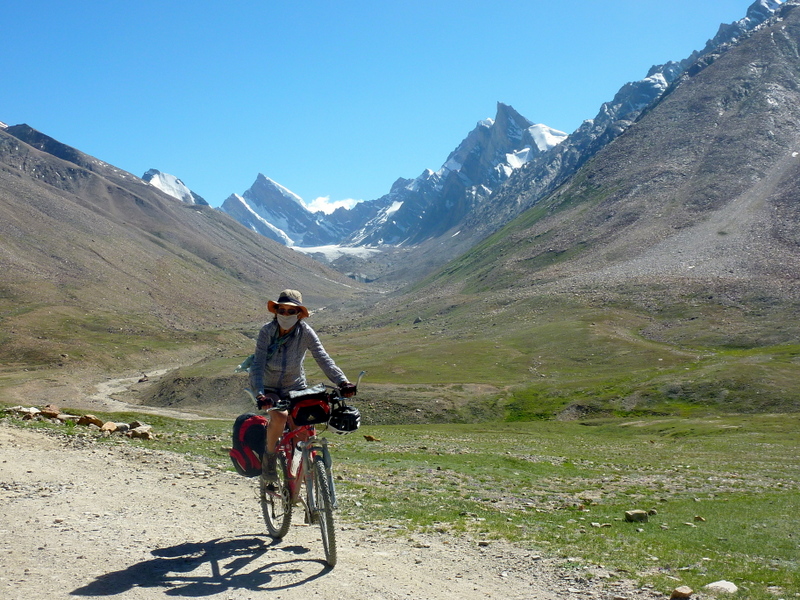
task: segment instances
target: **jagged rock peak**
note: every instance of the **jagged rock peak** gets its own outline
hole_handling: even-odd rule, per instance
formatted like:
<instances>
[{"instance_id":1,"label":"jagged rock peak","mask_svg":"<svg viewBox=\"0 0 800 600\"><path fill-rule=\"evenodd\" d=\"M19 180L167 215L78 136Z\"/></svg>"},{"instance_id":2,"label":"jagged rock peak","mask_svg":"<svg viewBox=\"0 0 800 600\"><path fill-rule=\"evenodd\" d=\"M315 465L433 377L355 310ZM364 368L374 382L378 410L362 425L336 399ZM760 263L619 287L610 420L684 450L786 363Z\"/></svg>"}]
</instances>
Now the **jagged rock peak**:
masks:
<instances>
[{"instance_id":1,"label":"jagged rock peak","mask_svg":"<svg viewBox=\"0 0 800 600\"><path fill-rule=\"evenodd\" d=\"M296 194L287 188L261 173L259 173L254 183L249 190L252 194L258 195L259 192L266 192L267 195L271 196L276 192L283 197L292 200L305 209L306 206L301 197Z\"/></svg>"}]
</instances>

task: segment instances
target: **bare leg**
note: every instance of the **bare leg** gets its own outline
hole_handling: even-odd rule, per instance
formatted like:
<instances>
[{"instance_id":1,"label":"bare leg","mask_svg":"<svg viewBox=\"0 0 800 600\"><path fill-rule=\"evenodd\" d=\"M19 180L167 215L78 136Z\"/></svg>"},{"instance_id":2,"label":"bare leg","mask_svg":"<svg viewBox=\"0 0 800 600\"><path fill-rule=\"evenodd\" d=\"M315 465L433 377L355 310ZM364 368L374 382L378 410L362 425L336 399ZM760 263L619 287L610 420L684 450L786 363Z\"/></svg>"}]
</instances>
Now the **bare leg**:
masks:
<instances>
[{"instance_id":1,"label":"bare leg","mask_svg":"<svg viewBox=\"0 0 800 600\"><path fill-rule=\"evenodd\" d=\"M272 453L276 452L278 443L284 431L288 416L288 411L271 411L269 423L267 430L267 440L266 451Z\"/></svg>"}]
</instances>

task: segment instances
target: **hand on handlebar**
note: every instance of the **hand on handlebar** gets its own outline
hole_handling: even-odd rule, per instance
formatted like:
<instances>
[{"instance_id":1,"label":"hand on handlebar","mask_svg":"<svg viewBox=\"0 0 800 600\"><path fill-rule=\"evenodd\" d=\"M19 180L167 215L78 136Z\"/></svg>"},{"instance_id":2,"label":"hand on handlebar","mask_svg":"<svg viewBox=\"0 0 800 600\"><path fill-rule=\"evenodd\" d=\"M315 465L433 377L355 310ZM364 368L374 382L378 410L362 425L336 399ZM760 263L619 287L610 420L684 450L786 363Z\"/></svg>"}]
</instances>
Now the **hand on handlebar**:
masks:
<instances>
[{"instance_id":1,"label":"hand on handlebar","mask_svg":"<svg viewBox=\"0 0 800 600\"><path fill-rule=\"evenodd\" d=\"M256 394L256 405L259 410L267 410L274 407L279 410L285 409L284 402L283 403L277 394L271 393L263 394L265 393Z\"/></svg>"},{"instance_id":2,"label":"hand on handlebar","mask_svg":"<svg viewBox=\"0 0 800 600\"><path fill-rule=\"evenodd\" d=\"M271 407L273 403L265 394L258 394L256 397L256 404L258 409L263 409Z\"/></svg>"},{"instance_id":3,"label":"hand on handlebar","mask_svg":"<svg viewBox=\"0 0 800 600\"><path fill-rule=\"evenodd\" d=\"M346 382L339 385L340 391L343 397L348 398L355 396L357 392L357 385L349 382Z\"/></svg>"}]
</instances>

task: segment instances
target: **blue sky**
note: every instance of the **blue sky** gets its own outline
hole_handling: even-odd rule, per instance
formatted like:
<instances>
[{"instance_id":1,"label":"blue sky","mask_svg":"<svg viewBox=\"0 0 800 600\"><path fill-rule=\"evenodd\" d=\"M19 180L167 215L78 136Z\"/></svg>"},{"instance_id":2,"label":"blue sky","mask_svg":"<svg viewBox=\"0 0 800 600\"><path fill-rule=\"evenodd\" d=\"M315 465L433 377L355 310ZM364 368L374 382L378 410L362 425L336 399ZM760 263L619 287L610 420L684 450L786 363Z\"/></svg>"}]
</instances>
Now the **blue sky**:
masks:
<instances>
[{"instance_id":1,"label":"blue sky","mask_svg":"<svg viewBox=\"0 0 800 600\"><path fill-rule=\"evenodd\" d=\"M532 121L571 133L627 82L643 78L652 65L682 59L715 35L720 24L744 18L750 0L579 0L508 2L465 0L382 2L173 0L125 2L82 0L6 0L2 13L3 31L0 41L0 121L10 124L26 123L52 137L139 176L151 167L175 175L216 207L231 193L243 193L262 172L310 202L321 197L334 202L380 198L398 177L415 178L427 168L437 169L478 121L495 115L497 101L508 104Z\"/></svg>"}]
</instances>

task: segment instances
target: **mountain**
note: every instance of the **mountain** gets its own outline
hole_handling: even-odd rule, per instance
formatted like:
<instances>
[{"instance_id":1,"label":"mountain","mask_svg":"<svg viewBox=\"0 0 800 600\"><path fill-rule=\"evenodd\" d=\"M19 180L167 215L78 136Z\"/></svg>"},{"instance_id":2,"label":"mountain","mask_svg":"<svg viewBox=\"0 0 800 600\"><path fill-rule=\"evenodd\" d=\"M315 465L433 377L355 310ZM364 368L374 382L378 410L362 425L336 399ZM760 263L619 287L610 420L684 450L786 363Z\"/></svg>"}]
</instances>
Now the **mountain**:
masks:
<instances>
[{"instance_id":1,"label":"mountain","mask_svg":"<svg viewBox=\"0 0 800 600\"><path fill-rule=\"evenodd\" d=\"M787 317L796 312L800 298L800 144L797 125L800 121L800 2L785 3L777 14L734 44L714 53L699 56L639 118L587 160L568 181L544 195L536 169L523 169L492 198L500 206L520 205L529 208L443 270L433 285L437 289L502 296L505 302L517 302L538 294L554 293L587 298L598 306L619 303L637 306L658 320L671 303L701 320L713 309L730 315L703 328L698 322L693 335L702 338L736 340L745 345L794 342L800 334L796 320ZM687 335L685 325L675 322L668 328L652 326L648 334L662 340ZM558 147L549 158L567 152Z\"/></svg>"},{"instance_id":2,"label":"mountain","mask_svg":"<svg viewBox=\"0 0 800 600\"><path fill-rule=\"evenodd\" d=\"M390 193L377 201L383 206L376 217L348 237L345 244L374 246L387 245L399 246L412 245L437 237L458 226L469 213L503 183L514 171L561 142L567 135L544 125L532 123L508 105L498 103L495 119L482 120L448 157L446 161L438 171L427 170L414 180L396 182Z\"/></svg>"},{"instance_id":3,"label":"mountain","mask_svg":"<svg viewBox=\"0 0 800 600\"><path fill-rule=\"evenodd\" d=\"M332 243L335 238L332 228L324 219L325 215L321 213L313 213L307 209L300 197L263 174L259 174L252 186L243 195L231 194L219 208L247 227L286 246L314 246Z\"/></svg>"},{"instance_id":4,"label":"mountain","mask_svg":"<svg viewBox=\"0 0 800 600\"><path fill-rule=\"evenodd\" d=\"M233 193L221 206L222 210L253 230L289 246L311 247L332 244L352 246L412 245L439 235L458 225L474 206L500 186L512 172L560 142L567 135L544 125L532 123L508 105L498 103L496 117L479 122L473 130L450 155L439 171L426 170L416 179L398 179L386 195L378 199L360 203L353 209L338 209L331 214L311 213L297 195L260 173L253 186L240 196Z\"/></svg>"},{"instance_id":5,"label":"mountain","mask_svg":"<svg viewBox=\"0 0 800 600\"><path fill-rule=\"evenodd\" d=\"M310 246L331 244L380 248L384 251L365 262L348 255L330 263L343 272L360 273L363 278L402 281L413 280L471 247L567 181L593 156L625 131L685 77L696 74L749 35L775 14L783 3L777 0L757 0L740 21L721 25L716 35L699 51L682 60L654 66L642 80L624 84L612 100L603 104L594 119L587 120L570 136L541 125L535 125L506 104L498 103L496 118L480 122L437 171L426 170L414 180L398 179L386 196L357 205L357 211L340 209L331 215L311 215L298 197L287 203L284 196L290 191L261 195L250 190L242 197L233 195L222 208L249 227L287 245Z\"/></svg>"},{"instance_id":6,"label":"mountain","mask_svg":"<svg viewBox=\"0 0 800 600\"><path fill-rule=\"evenodd\" d=\"M567 181L540 196L534 169L523 168L491 199L501 204L521 203L528 208L420 282L363 307L356 324L371 355L390 363L404 381L480 382L494 387L492 411L516 420L557 416L563 419L588 419L601 416L694 415L800 410L800 379L797 368L800 355L800 149L800 2L788 2L768 21L714 56L700 56L636 121L591 156ZM417 255L403 258L418 266ZM381 368L378 360L364 368Z\"/></svg>"},{"instance_id":7,"label":"mountain","mask_svg":"<svg viewBox=\"0 0 800 600\"><path fill-rule=\"evenodd\" d=\"M143 360L180 347L213 343L210 333L203 343L197 332L245 326L265 320L265 301L287 286L300 289L312 307L353 296L360 289L353 281L304 256L246 229L228 216L207 206L178 201L140 178L83 153L23 124L0 129L0 306L0 360L4 364L55 364L64 353L76 361L108 362L112 357L133 356ZM150 350L133 350L139 343Z\"/></svg>"},{"instance_id":8,"label":"mountain","mask_svg":"<svg viewBox=\"0 0 800 600\"><path fill-rule=\"evenodd\" d=\"M732 24L721 25L715 37L708 41L702 51L695 51L688 57L678 62L672 61L652 67L644 79L623 85L612 100L603 104L594 119L586 121L562 143L532 160L510 178L506 185L492 200L479 206L466 220L459 243L462 250L472 243L495 230L565 182L594 155L624 132L684 78L695 75L757 29L779 9L782 3L775 0L758 0L748 9L746 17Z\"/></svg>"},{"instance_id":9,"label":"mountain","mask_svg":"<svg viewBox=\"0 0 800 600\"><path fill-rule=\"evenodd\" d=\"M188 188L181 180L174 176L169 174L163 173L155 169L149 169L141 178L150 183L162 191L175 198L189 204L194 204L208 206L208 202L200 196Z\"/></svg>"}]
</instances>

